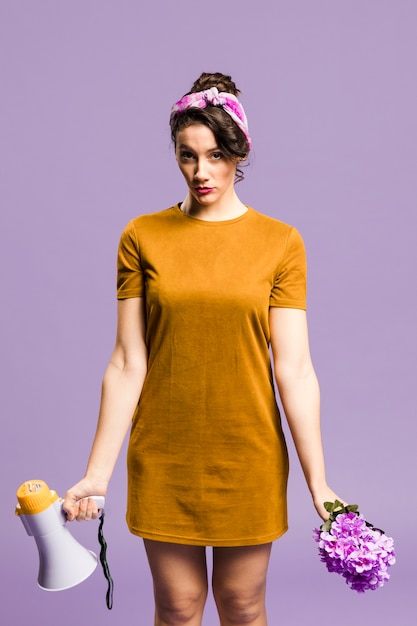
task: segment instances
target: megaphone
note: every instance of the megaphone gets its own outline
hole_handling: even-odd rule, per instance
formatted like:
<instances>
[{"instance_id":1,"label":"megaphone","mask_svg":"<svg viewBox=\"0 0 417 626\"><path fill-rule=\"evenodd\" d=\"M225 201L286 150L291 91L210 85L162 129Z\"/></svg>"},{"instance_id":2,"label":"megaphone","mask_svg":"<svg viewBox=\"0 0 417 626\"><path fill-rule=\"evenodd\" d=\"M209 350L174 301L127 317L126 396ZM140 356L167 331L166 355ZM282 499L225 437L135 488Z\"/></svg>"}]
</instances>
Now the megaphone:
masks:
<instances>
[{"instance_id":1,"label":"megaphone","mask_svg":"<svg viewBox=\"0 0 417 626\"><path fill-rule=\"evenodd\" d=\"M87 549L75 540L65 525L67 520L65 513L62 508L63 500L59 498L56 492L50 489L44 481L38 480L33 480L22 483L17 492L16 516L18 515L29 536L33 536L36 542L39 554L39 569L37 582L40 588L49 591L59 591L68 589L79 584L88 578L95 571L97 564L97 557L95 553ZM104 507L104 496L92 496L100 509Z\"/></svg>"}]
</instances>

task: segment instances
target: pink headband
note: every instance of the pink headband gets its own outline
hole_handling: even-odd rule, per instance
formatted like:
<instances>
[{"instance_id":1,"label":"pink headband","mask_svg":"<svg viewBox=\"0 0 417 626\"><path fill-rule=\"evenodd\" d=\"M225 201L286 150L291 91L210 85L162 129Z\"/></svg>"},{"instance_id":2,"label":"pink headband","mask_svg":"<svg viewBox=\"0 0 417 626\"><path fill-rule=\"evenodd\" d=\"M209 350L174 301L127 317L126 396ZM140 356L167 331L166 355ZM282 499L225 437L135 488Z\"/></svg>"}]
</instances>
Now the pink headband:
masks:
<instances>
[{"instance_id":1,"label":"pink headband","mask_svg":"<svg viewBox=\"0 0 417 626\"><path fill-rule=\"evenodd\" d=\"M191 108L205 108L210 105L222 107L227 114L231 117L244 134L251 149L251 140L249 135L247 119L243 107L237 97L230 93L223 92L219 92L215 86L211 88L203 91L191 93L185 96L174 105L171 110L171 122L174 116L179 115Z\"/></svg>"}]
</instances>

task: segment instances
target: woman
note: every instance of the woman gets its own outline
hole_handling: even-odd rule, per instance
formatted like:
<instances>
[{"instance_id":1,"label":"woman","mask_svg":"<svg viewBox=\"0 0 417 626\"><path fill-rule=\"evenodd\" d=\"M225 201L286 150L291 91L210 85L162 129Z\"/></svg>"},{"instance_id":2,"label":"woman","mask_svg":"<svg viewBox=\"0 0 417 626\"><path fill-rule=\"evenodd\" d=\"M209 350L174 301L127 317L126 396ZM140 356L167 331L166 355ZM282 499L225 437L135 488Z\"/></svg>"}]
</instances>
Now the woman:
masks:
<instances>
[{"instance_id":1,"label":"woman","mask_svg":"<svg viewBox=\"0 0 417 626\"><path fill-rule=\"evenodd\" d=\"M271 543L287 530L286 491L288 471L288 457L275 397L269 351L272 346L275 380L317 514L326 519L323 503L337 498L326 482L319 421L319 391L309 352L305 307L305 259L302 241L296 230L243 204L235 192L235 182L243 176L239 166L248 156L251 145L245 113L238 99L239 92L231 78L221 74L202 74L188 94L173 106L170 122L176 158L189 190L183 202L167 210L131 220L121 237L118 261L118 320L116 345L104 378L98 426L85 477L67 492L64 507L70 519L87 520L98 516L93 500L82 499L92 494L104 495L125 434L132 423L128 454L128 498L127 521L131 532L143 537L154 582L156 626L200 625L208 589L205 546L213 546L213 592L222 625L241 624L266 625L265 586Z\"/></svg>"}]
</instances>

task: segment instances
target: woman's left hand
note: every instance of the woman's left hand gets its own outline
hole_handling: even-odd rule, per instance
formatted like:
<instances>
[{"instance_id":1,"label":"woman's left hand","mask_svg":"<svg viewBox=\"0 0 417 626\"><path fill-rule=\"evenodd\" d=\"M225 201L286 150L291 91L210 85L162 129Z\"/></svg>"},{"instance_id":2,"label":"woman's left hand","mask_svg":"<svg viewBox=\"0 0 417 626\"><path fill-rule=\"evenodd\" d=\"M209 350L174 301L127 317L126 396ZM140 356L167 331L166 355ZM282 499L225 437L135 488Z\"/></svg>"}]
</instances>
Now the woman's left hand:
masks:
<instances>
[{"instance_id":1,"label":"woman's left hand","mask_svg":"<svg viewBox=\"0 0 417 626\"><path fill-rule=\"evenodd\" d=\"M337 500L341 501L345 505L349 504L336 494L328 485L319 490L313 494L313 499L314 505L319 516L325 521L329 518L329 514L324 507L324 502L333 502Z\"/></svg>"}]
</instances>

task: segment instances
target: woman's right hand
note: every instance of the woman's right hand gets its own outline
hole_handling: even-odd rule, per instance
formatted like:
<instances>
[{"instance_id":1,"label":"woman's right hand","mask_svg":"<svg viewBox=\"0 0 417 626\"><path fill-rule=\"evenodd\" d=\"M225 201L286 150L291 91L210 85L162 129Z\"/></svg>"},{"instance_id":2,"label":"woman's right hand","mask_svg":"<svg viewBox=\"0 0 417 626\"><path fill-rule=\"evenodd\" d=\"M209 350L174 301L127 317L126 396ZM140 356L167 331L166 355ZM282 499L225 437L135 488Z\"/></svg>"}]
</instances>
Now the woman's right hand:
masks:
<instances>
[{"instance_id":1,"label":"woman's right hand","mask_svg":"<svg viewBox=\"0 0 417 626\"><path fill-rule=\"evenodd\" d=\"M63 509L66 513L68 521L88 521L92 519L97 519L99 512L96 503L90 496L106 496L107 485L84 478L66 492L65 498L63 504Z\"/></svg>"}]
</instances>

